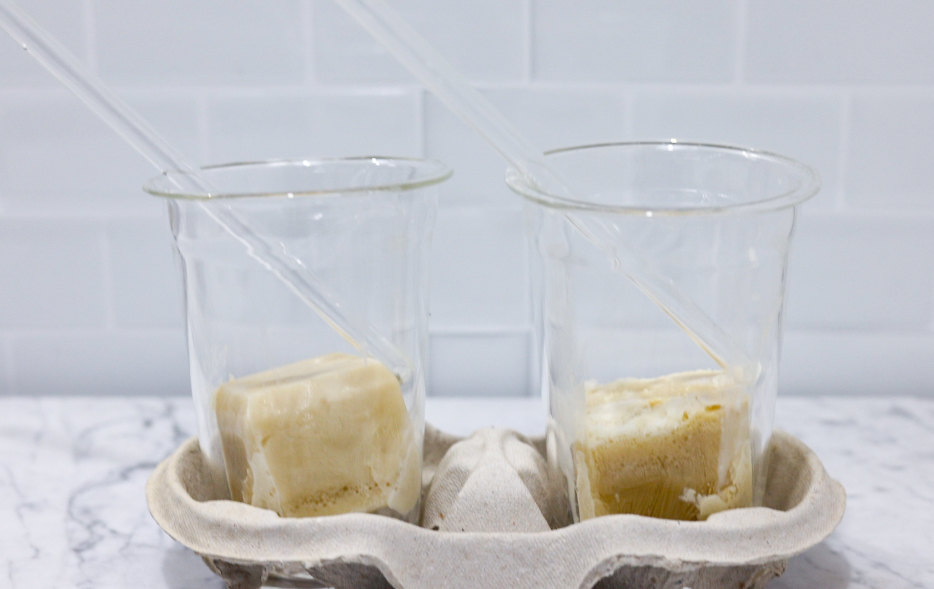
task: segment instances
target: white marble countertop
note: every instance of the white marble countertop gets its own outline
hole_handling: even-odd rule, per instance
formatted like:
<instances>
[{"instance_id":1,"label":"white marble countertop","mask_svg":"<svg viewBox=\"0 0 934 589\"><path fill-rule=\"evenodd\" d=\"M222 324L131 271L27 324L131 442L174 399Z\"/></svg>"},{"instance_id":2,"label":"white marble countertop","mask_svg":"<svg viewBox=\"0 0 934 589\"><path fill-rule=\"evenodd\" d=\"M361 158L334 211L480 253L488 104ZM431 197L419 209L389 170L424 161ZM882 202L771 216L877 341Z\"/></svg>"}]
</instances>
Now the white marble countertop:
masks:
<instances>
[{"instance_id":1,"label":"white marble countertop","mask_svg":"<svg viewBox=\"0 0 934 589\"><path fill-rule=\"evenodd\" d=\"M0 588L50 588L221 589L225 586L194 554L168 537L149 516L143 488L154 466L195 431L192 405L187 399L123 398L0 397ZM817 453L832 476L842 482L848 493L847 512L839 527L827 540L792 560L786 574L768 584L768 589L872 589L934 588L934 400L907 398L781 398L777 406L776 425L803 439ZM428 399L427 420L446 431L463 435L485 425L504 425L534 436L544 431L544 411L537 399Z\"/></svg>"}]
</instances>

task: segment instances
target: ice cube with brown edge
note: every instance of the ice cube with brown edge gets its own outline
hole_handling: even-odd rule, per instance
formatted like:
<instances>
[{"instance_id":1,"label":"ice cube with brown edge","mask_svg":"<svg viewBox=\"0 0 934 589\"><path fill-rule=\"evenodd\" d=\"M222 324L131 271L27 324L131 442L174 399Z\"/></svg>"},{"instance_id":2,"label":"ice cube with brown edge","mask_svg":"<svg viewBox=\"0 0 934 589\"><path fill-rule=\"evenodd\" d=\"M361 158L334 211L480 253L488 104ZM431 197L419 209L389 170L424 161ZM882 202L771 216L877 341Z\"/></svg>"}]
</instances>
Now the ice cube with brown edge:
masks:
<instances>
[{"instance_id":1,"label":"ice cube with brown edge","mask_svg":"<svg viewBox=\"0 0 934 589\"><path fill-rule=\"evenodd\" d=\"M321 516L351 512L379 512L388 509L403 517L414 509L421 491L420 451L397 377L379 361L341 353L334 353L228 381L217 389L214 400L231 498L273 511L285 517Z\"/></svg>"},{"instance_id":2,"label":"ice cube with brown edge","mask_svg":"<svg viewBox=\"0 0 934 589\"><path fill-rule=\"evenodd\" d=\"M674 374L652 379L623 379L601 385L591 382L586 385L586 410L583 439L573 445L579 515L581 520L603 515L627 513L676 520L703 520L713 513L730 508L750 506L752 502L752 471L750 455L748 397L736 379L721 371L697 371Z\"/></svg>"}]
</instances>

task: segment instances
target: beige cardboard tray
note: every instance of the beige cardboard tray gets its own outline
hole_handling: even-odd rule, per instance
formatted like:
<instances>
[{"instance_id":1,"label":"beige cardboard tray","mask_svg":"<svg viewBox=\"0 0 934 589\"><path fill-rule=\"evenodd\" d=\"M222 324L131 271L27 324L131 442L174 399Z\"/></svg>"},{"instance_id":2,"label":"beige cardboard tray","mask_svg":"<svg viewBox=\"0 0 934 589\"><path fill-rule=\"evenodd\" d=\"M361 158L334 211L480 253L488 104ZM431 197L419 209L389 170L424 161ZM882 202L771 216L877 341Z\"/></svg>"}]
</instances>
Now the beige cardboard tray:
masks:
<instances>
[{"instance_id":1,"label":"beige cardboard tray","mask_svg":"<svg viewBox=\"0 0 934 589\"><path fill-rule=\"evenodd\" d=\"M421 526L371 514L350 514L317 518L281 518L270 511L226 500L226 490L207 480L197 439L190 439L155 469L146 486L150 514L169 535L195 552L234 589L254 589L261 586L354 588L435 589L574 589L649 588L670 589L759 588L783 572L789 558L820 542L837 526L845 509L845 491L828 474L811 450L786 432L774 432L764 506L716 513L704 522L680 522L629 515L606 516L567 526L566 487L547 459L554 449L549 436L530 440L508 429L488 428L462 440L427 426Z\"/></svg>"}]
</instances>

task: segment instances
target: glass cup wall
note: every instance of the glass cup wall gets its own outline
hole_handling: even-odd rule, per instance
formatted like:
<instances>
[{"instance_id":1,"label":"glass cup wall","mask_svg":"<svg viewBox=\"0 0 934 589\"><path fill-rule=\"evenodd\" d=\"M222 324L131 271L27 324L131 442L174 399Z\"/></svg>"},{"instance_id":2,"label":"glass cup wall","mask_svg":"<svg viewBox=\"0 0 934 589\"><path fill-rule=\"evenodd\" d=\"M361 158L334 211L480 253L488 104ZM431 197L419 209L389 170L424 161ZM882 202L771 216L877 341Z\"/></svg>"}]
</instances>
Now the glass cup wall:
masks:
<instances>
[{"instance_id":1,"label":"glass cup wall","mask_svg":"<svg viewBox=\"0 0 934 589\"><path fill-rule=\"evenodd\" d=\"M172 172L152 179L144 190L168 200L171 227L184 288L192 391L198 415L200 442L207 464L217 479L227 482L232 497L288 516L323 515L353 511L384 513L412 521L417 520L423 434L428 306L428 255L435 213L437 184L449 177L450 169L437 162L392 158L247 163L204 168L205 192L180 188L192 185ZM295 273L292 278L270 259L284 260ZM235 220L242 228L234 231L223 220Z\"/></svg>"},{"instance_id":2,"label":"glass cup wall","mask_svg":"<svg viewBox=\"0 0 934 589\"><path fill-rule=\"evenodd\" d=\"M817 192L820 183L813 169L778 155L740 148L667 142L595 145L557 150L546 155L548 164L565 185L543 190L513 169L507 173L507 184L524 198L532 255L537 334L543 391L549 402L559 467L567 478L574 520L615 513L629 513L683 520L702 519L721 509L758 504L762 497L777 386L786 269L797 205Z\"/></svg>"}]
</instances>

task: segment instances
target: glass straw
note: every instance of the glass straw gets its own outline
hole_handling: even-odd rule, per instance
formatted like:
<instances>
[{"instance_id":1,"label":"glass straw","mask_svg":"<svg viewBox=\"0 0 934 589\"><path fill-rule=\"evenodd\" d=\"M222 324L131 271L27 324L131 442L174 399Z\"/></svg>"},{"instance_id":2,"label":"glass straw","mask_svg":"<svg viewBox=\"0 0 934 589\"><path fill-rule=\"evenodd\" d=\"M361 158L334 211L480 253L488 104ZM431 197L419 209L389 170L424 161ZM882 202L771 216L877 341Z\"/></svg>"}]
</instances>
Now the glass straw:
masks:
<instances>
[{"instance_id":1,"label":"glass straw","mask_svg":"<svg viewBox=\"0 0 934 589\"><path fill-rule=\"evenodd\" d=\"M198 169L190 164L141 117L114 94L59 43L11 0L0 0L0 25L26 50L161 172L180 171L185 173L169 176L180 189L195 194L213 195L211 188ZM317 313L326 323L363 354L369 354L384 364L404 380L412 372L412 363L391 342L369 325L351 316L334 294L297 259L285 254L254 233L246 222L228 204L218 201L209 206L202 201L200 205L208 216L245 247L249 256L256 260Z\"/></svg>"},{"instance_id":2,"label":"glass straw","mask_svg":"<svg viewBox=\"0 0 934 589\"><path fill-rule=\"evenodd\" d=\"M482 95L467 82L437 51L382 0L335 0L401 63L456 115L471 127L533 186L557 196L573 198L575 192L553 172L545 161L543 152L524 136ZM744 376L754 378L756 373L744 351L669 278L661 275L618 235L601 225L565 213L566 219L592 243L605 252L634 285L657 305L725 370L729 366L753 369Z\"/></svg>"}]
</instances>

